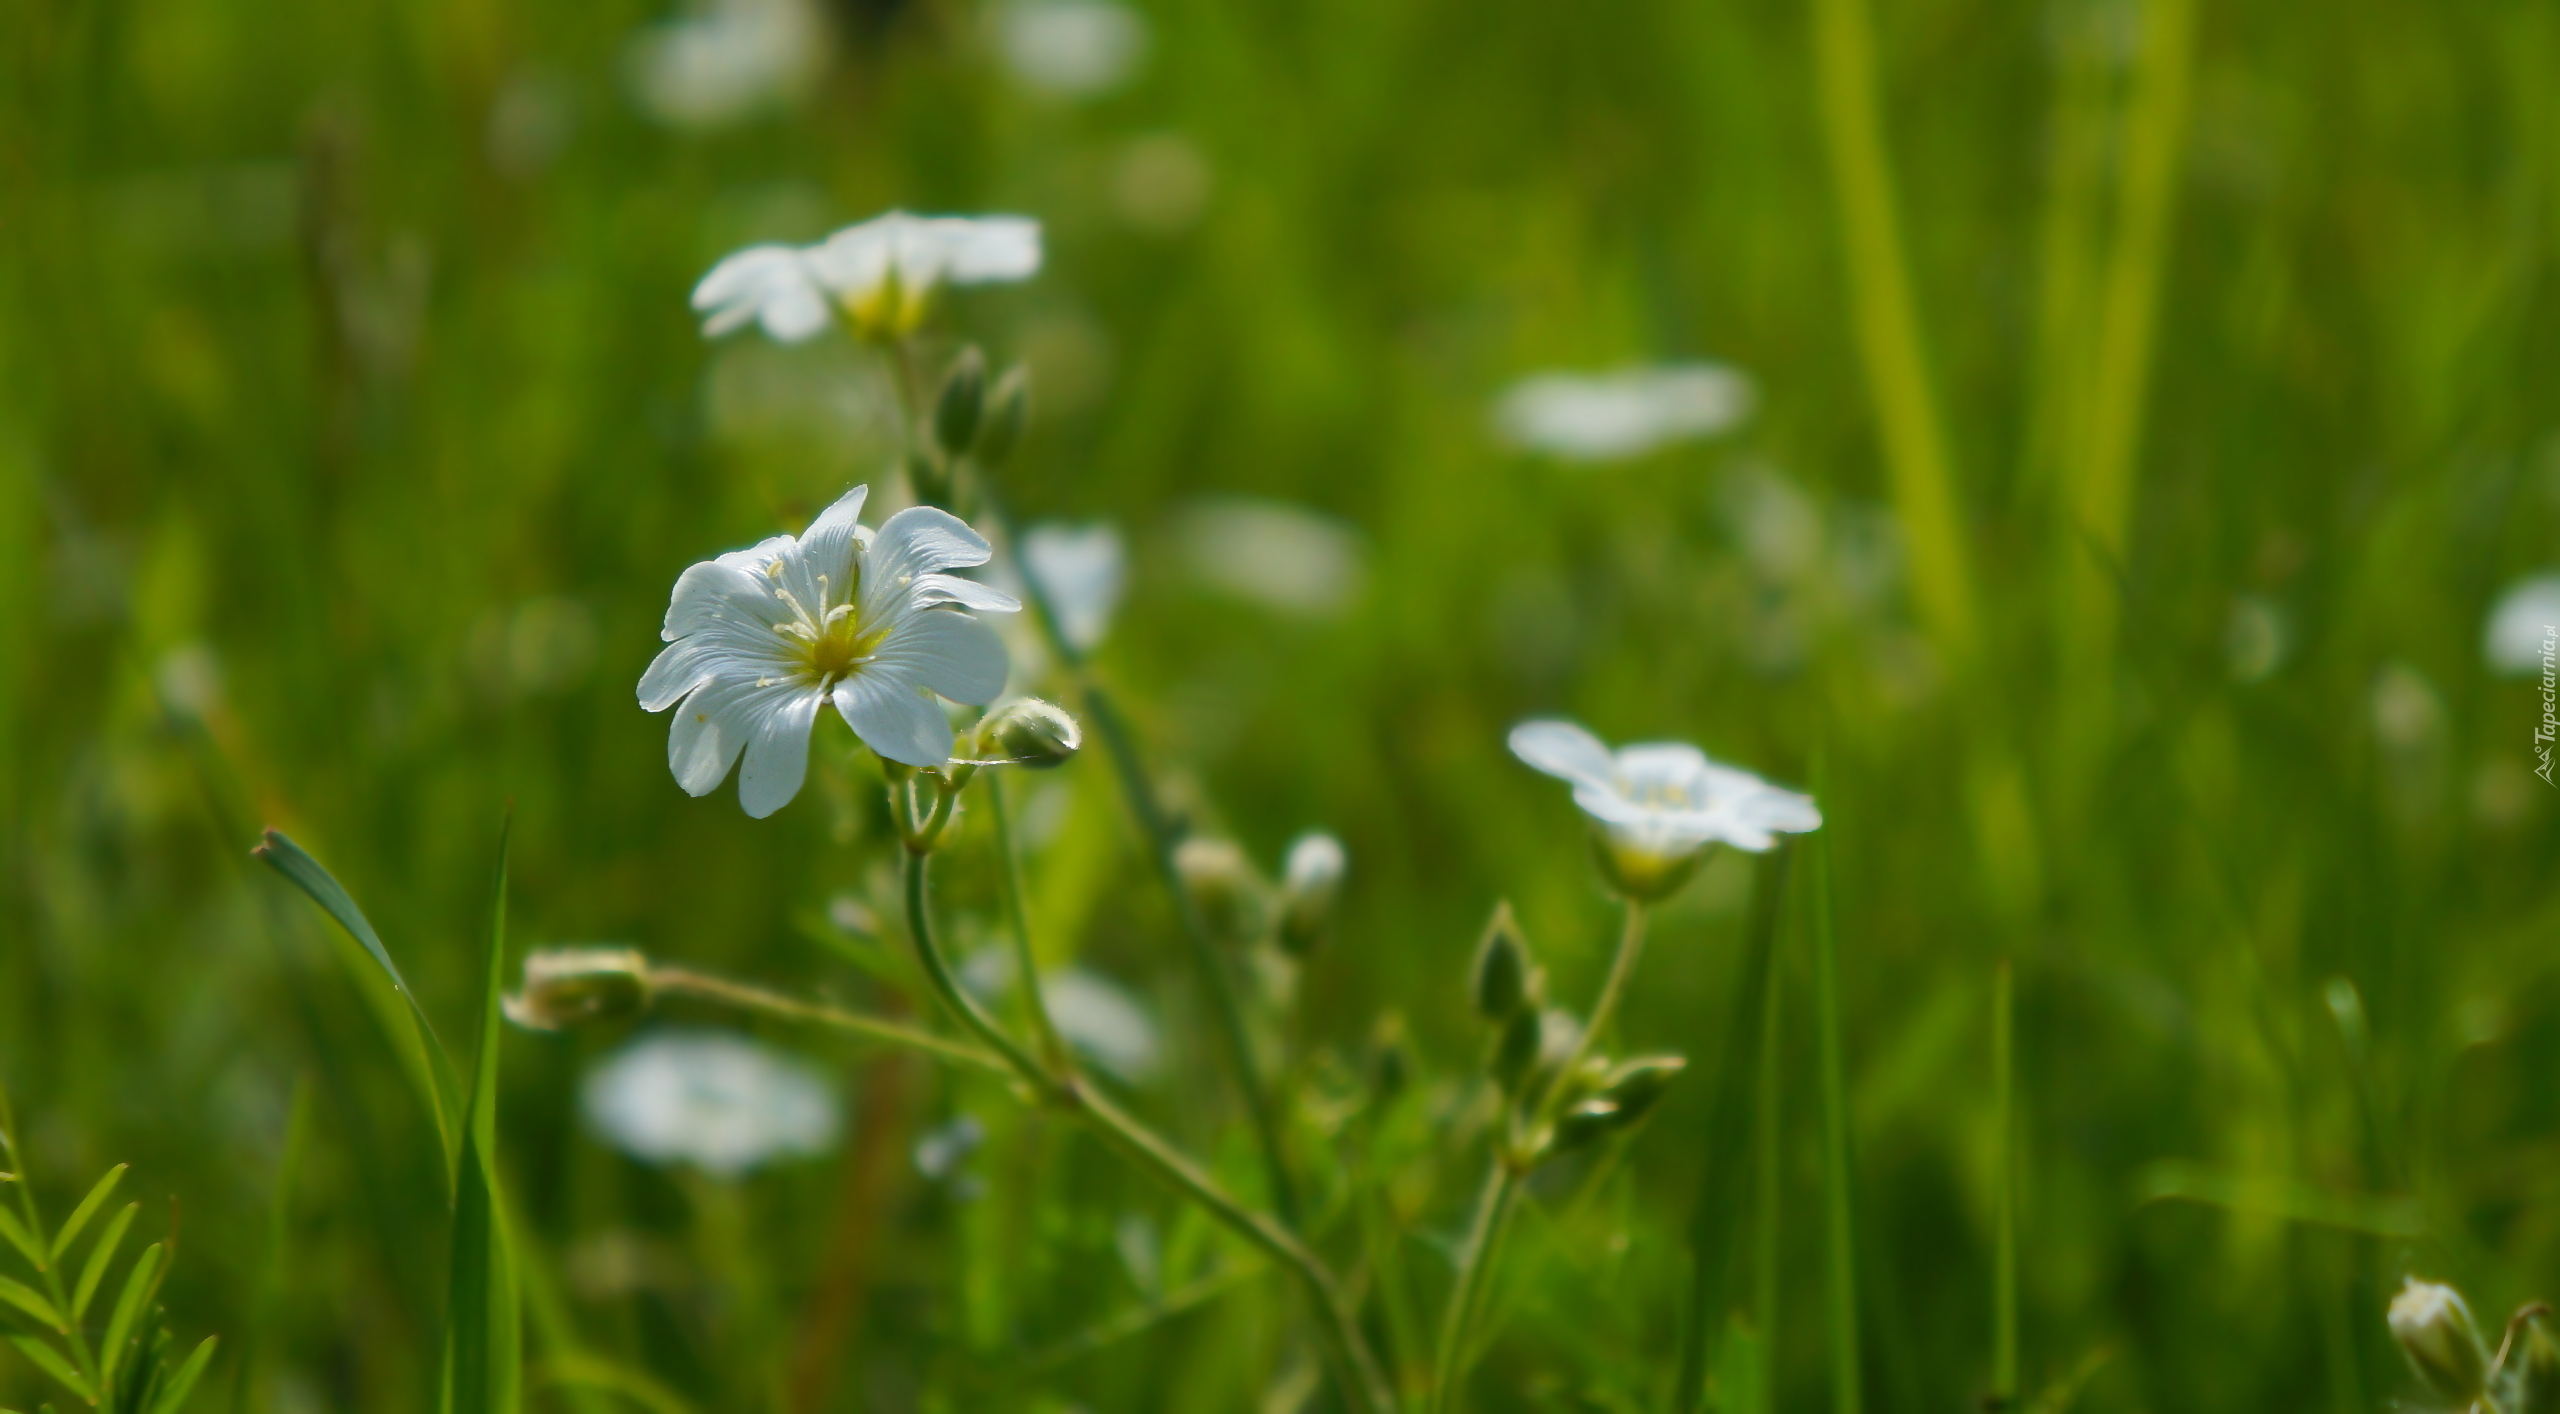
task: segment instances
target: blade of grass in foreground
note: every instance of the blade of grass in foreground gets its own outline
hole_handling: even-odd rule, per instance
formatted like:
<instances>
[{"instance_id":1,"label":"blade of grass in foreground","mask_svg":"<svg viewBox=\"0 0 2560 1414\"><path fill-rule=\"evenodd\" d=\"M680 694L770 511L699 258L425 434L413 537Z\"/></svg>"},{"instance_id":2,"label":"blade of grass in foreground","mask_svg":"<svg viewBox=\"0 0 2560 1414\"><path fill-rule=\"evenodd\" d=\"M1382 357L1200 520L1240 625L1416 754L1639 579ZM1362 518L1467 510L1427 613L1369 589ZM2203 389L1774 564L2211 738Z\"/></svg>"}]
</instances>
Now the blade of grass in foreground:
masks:
<instances>
[{"instance_id":1,"label":"blade of grass in foreground","mask_svg":"<svg viewBox=\"0 0 2560 1414\"><path fill-rule=\"evenodd\" d=\"M403 1067L437 1125L439 1138L449 1169L457 1152L456 1128L461 1108L449 1062L423 1009L401 975L375 929L341 884L307 852L280 831L269 829L253 853L306 894L366 951L407 1007L405 1013L380 996L379 988L360 975L353 979L393 1041ZM361 971L361 964L351 964L351 971Z\"/></svg>"},{"instance_id":2,"label":"blade of grass in foreground","mask_svg":"<svg viewBox=\"0 0 2560 1414\"><path fill-rule=\"evenodd\" d=\"M496 1158L497 1079L503 1025L500 1002L504 981L508 833L512 820L502 831L480 1010L481 1030L456 1177L444 1390L440 1405L445 1414L513 1414L520 1396L521 1338L513 1256L500 1210Z\"/></svg>"},{"instance_id":3,"label":"blade of grass in foreground","mask_svg":"<svg viewBox=\"0 0 2560 1414\"><path fill-rule=\"evenodd\" d=\"M2017 1200L2013 971L2009 959L2001 959L1995 974L1993 1034L1995 1081L1995 1262L1993 1407L2000 1410L2014 1409L2019 1395Z\"/></svg>"},{"instance_id":4,"label":"blade of grass in foreground","mask_svg":"<svg viewBox=\"0 0 2560 1414\"><path fill-rule=\"evenodd\" d=\"M1833 1406L1837 1414L1861 1414L1862 1399L1851 1187L1852 1174L1839 975L1832 900L1829 831L1809 835L1814 985L1822 1126L1822 1155L1826 1217L1826 1268ZM1828 784L1818 761L1816 790L1818 799Z\"/></svg>"}]
</instances>

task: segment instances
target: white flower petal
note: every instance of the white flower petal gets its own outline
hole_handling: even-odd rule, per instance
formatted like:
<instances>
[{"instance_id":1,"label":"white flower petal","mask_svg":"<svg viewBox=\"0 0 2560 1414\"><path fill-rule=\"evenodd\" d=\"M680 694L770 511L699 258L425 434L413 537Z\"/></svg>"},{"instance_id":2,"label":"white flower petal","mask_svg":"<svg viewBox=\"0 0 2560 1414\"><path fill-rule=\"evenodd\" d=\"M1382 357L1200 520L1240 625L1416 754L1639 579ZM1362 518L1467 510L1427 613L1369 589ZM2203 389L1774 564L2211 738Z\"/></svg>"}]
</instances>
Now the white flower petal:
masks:
<instances>
[{"instance_id":1,"label":"white flower petal","mask_svg":"<svg viewBox=\"0 0 2560 1414\"><path fill-rule=\"evenodd\" d=\"M741 695L753 689L743 684L714 682L702 686L678 706L669 731L669 768L680 786L693 796L704 796L719 786L751 734L752 722L739 711Z\"/></svg>"},{"instance_id":2,"label":"white flower petal","mask_svg":"<svg viewBox=\"0 0 2560 1414\"><path fill-rule=\"evenodd\" d=\"M751 818L767 818L795 797L804 782L812 727L826 694L815 686L801 686L780 699L763 704L747 743L739 777L741 806Z\"/></svg>"},{"instance_id":3,"label":"white flower petal","mask_svg":"<svg viewBox=\"0 0 2560 1414\"><path fill-rule=\"evenodd\" d=\"M1575 783L1607 783L1614 773L1608 748L1595 736L1577 723L1558 719L1541 719L1524 722L1515 727L1509 737L1509 747L1520 760L1543 772Z\"/></svg>"},{"instance_id":4,"label":"white flower petal","mask_svg":"<svg viewBox=\"0 0 2560 1414\"><path fill-rule=\"evenodd\" d=\"M786 676L796 671L796 665L779 651L779 638L762 624L713 621L663 649L647 670L638 688L639 702L645 711L662 711L695 687L713 677L757 679Z\"/></svg>"},{"instance_id":5,"label":"white flower petal","mask_svg":"<svg viewBox=\"0 0 2560 1414\"><path fill-rule=\"evenodd\" d=\"M857 673L834 687L833 699L838 711L868 747L883 757L917 767L940 766L950 759L954 733L940 708L920 687L896 672L874 670Z\"/></svg>"},{"instance_id":6,"label":"white flower petal","mask_svg":"<svg viewBox=\"0 0 2560 1414\"><path fill-rule=\"evenodd\" d=\"M985 563L992 553L988 542L959 519L937 508L917 505L894 514L879 529L866 553L860 597L861 617L868 623L890 623L912 602L915 582L927 573Z\"/></svg>"},{"instance_id":7,"label":"white flower petal","mask_svg":"<svg viewBox=\"0 0 2560 1414\"><path fill-rule=\"evenodd\" d=\"M1029 577L1037 583L1069 644L1088 651L1101 643L1125 587L1127 554L1119 532L1106 521L1080 527L1050 524L1032 527L1020 542L1020 558Z\"/></svg>"},{"instance_id":8,"label":"white flower petal","mask_svg":"<svg viewBox=\"0 0 2560 1414\"><path fill-rule=\"evenodd\" d=\"M801 558L811 573L829 576L838 603L844 602L862 532L858 517L867 499L867 484L852 488L811 521L798 540Z\"/></svg>"},{"instance_id":9,"label":"white flower petal","mask_svg":"<svg viewBox=\"0 0 2560 1414\"><path fill-rule=\"evenodd\" d=\"M1041 226L1036 219L1014 216L986 216L971 218L942 218L935 223L939 239L944 248L945 276L956 284L1023 280L1036 273L1042 262Z\"/></svg>"},{"instance_id":10,"label":"white flower petal","mask_svg":"<svg viewBox=\"0 0 2560 1414\"><path fill-rule=\"evenodd\" d=\"M914 586L917 602L924 604L948 603L986 612L1017 612L1023 606L1011 596L991 586L958 576L939 573L920 575Z\"/></svg>"},{"instance_id":11,"label":"white flower petal","mask_svg":"<svg viewBox=\"0 0 2560 1414\"><path fill-rule=\"evenodd\" d=\"M676 583L662 629L662 638L670 642L718 625L748 627L773 625L789 620L789 609L772 594L768 581L725 556L718 560L698 563L688 568Z\"/></svg>"},{"instance_id":12,"label":"white flower petal","mask_svg":"<svg viewBox=\"0 0 2560 1414\"><path fill-rule=\"evenodd\" d=\"M989 625L966 614L948 609L916 613L875 650L873 664L866 672L888 671L955 701L981 706L993 701L1003 690L1010 664L1000 635Z\"/></svg>"},{"instance_id":13,"label":"white flower petal","mask_svg":"<svg viewBox=\"0 0 2560 1414\"><path fill-rule=\"evenodd\" d=\"M1710 765L1704 753L1694 746L1684 743L1640 743L1621 748L1613 757L1614 775L1633 786L1650 785L1684 789L1704 795L1709 786Z\"/></svg>"},{"instance_id":14,"label":"white flower petal","mask_svg":"<svg viewBox=\"0 0 2560 1414\"><path fill-rule=\"evenodd\" d=\"M1822 815L1811 797L1796 792L1765 786L1736 805L1736 814L1763 829L1792 833L1817 831L1822 825Z\"/></svg>"},{"instance_id":15,"label":"white flower petal","mask_svg":"<svg viewBox=\"0 0 2560 1414\"><path fill-rule=\"evenodd\" d=\"M799 251L782 245L761 245L737 252L720 262L697 284L692 297L693 308L706 314L705 333L715 337L732 331L752 321L761 322L769 335L783 342L800 342L820 332L829 321L829 308L808 264Z\"/></svg>"}]
</instances>

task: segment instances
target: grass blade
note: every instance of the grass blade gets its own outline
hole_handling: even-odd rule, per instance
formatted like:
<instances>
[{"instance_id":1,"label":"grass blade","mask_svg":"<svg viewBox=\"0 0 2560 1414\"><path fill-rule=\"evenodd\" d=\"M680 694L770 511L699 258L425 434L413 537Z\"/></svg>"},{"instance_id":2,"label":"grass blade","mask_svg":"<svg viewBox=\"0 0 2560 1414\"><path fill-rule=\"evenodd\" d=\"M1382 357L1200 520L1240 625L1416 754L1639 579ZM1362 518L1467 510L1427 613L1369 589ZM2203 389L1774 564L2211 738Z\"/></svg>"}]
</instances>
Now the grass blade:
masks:
<instances>
[{"instance_id":1,"label":"grass blade","mask_svg":"<svg viewBox=\"0 0 2560 1414\"><path fill-rule=\"evenodd\" d=\"M176 1414L201 1378L217 1346L218 1337L209 1336L198 1345L185 1362L171 1375L150 1407L149 1414Z\"/></svg>"},{"instance_id":2,"label":"grass blade","mask_svg":"<svg viewBox=\"0 0 2560 1414\"><path fill-rule=\"evenodd\" d=\"M308 1074L297 1077L291 1100L285 1139L270 1197L266 1243L253 1306L235 1365L232 1409L251 1409L261 1357L269 1347L268 1332L283 1284L293 1188L308 1140L312 1099Z\"/></svg>"},{"instance_id":3,"label":"grass blade","mask_svg":"<svg viewBox=\"0 0 2560 1414\"><path fill-rule=\"evenodd\" d=\"M562 1353L549 1358L540 1369L543 1384L566 1389L587 1389L618 1394L653 1414L694 1414L694 1408L670 1388L641 1371L593 1355L578 1353Z\"/></svg>"},{"instance_id":4,"label":"grass blade","mask_svg":"<svg viewBox=\"0 0 2560 1414\"><path fill-rule=\"evenodd\" d=\"M521 1338L513 1257L500 1211L496 1156L497 1078L503 1027L499 1000L504 986L506 882L506 835L502 830L481 1009L481 1032L457 1170L443 1408L447 1414L511 1414L520 1396Z\"/></svg>"},{"instance_id":5,"label":"grass blade","mask_svg":"<svg viewBox=\"0 0 2560 1414\"><path fill-rule=\"evenodd\" d=\"M73 1391L85 1401L94 1404L97 1399L95 1388L52 1346L31 1336L11 1335L6 1339L31 1362Z\"/></svg>"},{"instance_id":6,"label":"grass blade","mask_svg":"<svg viewBox=\"0 0 2560 1414\"><path fill-rule=\"evenodd\" d=\"M119 1213L93 1248L75 1288L72 1303L72 1318L75 1322L82 1319L123 1237L138 1213L140 1204L132 1203Z\"/></svg>"},{"instance_id":7,"label":"grass blade","mask_svg":"<svg viewBox=\"0 0 2560 1414\"><path fill-rule=\"evenodd\" d=\"M54 1261L59 1261L85 1225L104 1204L130 1165L118 1164L103 1176L68 1218L53 1240L51 1255Z\"/></svg>"},{"instance_id":8,"label":"grass blade","mask_svg":"<svg viewBox=\"0 0 2560 1414\"><path fill-rule=\"evenodd\" d=\"M2001 959L1995 975L1993 1040L1995 1079L1995 1264L1993 1405L2002 1410L2014 1408L2019 1394L2017 1199L2014 1020L2014 982L2010 960Z\"/></svg>"},{"instance_id":9,"label":"grass blade","mask_svg":"<svg viewBox=\"0 0 2560 1414\"><path fill-rule=\"evenodd\" d=\"M1851 1185L1852 1171L1839 972L1832 902L1829 831L1810 835L1814 979L1826 1221L1827 1296L1834 1410L1839 1414L1860 1414L1863 1402L1858 1325Z\"/></svg>"},{"instance_id":10,"label":"grass blade","mask_svg":"<svg viewBox=\"0 0 2560 1414\"><path fill-rule=\"evenodd\" d=\"M270 829L252 853L301 890L365 950L406 1006L406 1020L387 1014L379 1016L416 1088L434 1118L449 1167L457 1154L456 1121L461 1107L449 1061L425 1012L399 971L374 928L340 883L301 847L279 831ZM388 1013L398 1009L376 1000L377 1011ZM370 1000L379 995L360 981L360 988Z\"/></svg>"},{"instance_id":11,"label":"grass blade","mask_svg":"<svg viewBox=\"0 0 2560 1414\"><path fill-rule=\"evenodd\" d=\"M143 1250L136 1261L119 1296L98 1353L98 1361L102 1383L110 1389L114 1387L125 1345L157 1286L163 1251L162 1245L155 1244Z\"/></svg>"}]
</instances>

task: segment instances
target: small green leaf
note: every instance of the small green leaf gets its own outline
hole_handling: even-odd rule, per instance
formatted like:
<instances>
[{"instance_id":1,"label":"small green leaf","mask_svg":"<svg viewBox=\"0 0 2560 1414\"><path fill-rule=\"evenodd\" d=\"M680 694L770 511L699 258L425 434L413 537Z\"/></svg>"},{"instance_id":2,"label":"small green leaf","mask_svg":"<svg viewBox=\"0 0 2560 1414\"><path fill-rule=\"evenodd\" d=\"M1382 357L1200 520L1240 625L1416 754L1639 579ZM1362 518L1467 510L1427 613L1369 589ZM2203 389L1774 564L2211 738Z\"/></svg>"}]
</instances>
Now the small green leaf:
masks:
<instances>
[{"instance_id":1,"label":"small green leaf","mask_svg":"<svg viewBox=\"0 0 2560 1414\"><path fill-rule=\"evenodd\" d=\"M0 1235L20 1250L39 1272L48 1270L44 1246L32 1236L16 1215L4 1207L0 1207Z\"/></svg>"},{"instance_id":2,"label":"small green leaf","mask_svg":"<svg viewBox=\"0 0 2560 1414\"><path fill-rule=\"evenodd\" d=\"M0 1277L0 1298L37 1319L42 1324L58 1332L67 1331L68 1324L48 1300L35 1290L10 1278Z\"/></svg>"},{"instance_id":3,"label":"small green leaf","mask_svg":"<svg viewBox=\"0 0 2560 1414\"><path fill-rule=\"evenodd\" d=\"M49 1344L31 1336L13 1335L7 1338L24 1356L86 1401L94 1404L97 1398L94 1387L74 1368L66 1358Z\"/></svg>"},{"instance_id":4,"label":"small green leaf","mask_svg":"<svg viewBox=\"0 0 2560 1414\"><path fill-rule=\"evenodd\" d=\"M149 1410L149 1414L177 1414L203 1374L215 1350L218 1337L207 1336L168 1380Z\"/></svg>"},{"instance_id":5,"label":"small green leaf","mask_svg":"<svg viewBox=\"0 0 2560 1414\"><path fill-rule=\"evenodd\" d=\"M74 1291L71 1316L75 1322L82 1319L123 1237L139 1211L140 1203L130 1204L113 1219L88 1258Z\"/></svg>"},{"instance_id":6,"label":"small green leaf","mask_svg":"<svg viewBox=\"0 0 2560 1414\"><path fill-rule=\"evenodd\" d=\"M399 1008L384 999L377 1002L381 1022L393 1039L405 1068L436 1123L449 1168L455 1160L459 1145L455 1129L462 1104L448 1058L421 1004L406 983L374 928L346 891L313 857L280 831L268 830L252 853L290 881L342 927L376 963L394 991L408 1006L405 1028L394 1019ZM367 998L378 998L378 992L365 988Z\"/></svg>"},{"instance_id":7,"label":"small green leaf","mask_svg":"<svg viewBox=\"0 0 2560 1414\"><path fill-rule=\"evenodd\" d=\"M67 1220L54 1238L51 1254L53 1260L58 1262L83 1228L105 1202L130 1165L118 1164L100 1179Z\"/></svg>"},{"instance_id":8,"label":"small green leaf","mask_svg":"<svg viewBox=\"0 0 2560 1414\"><path fill-rule=\"evenodd\" d=\"M519 1407L521 1391L521 1330L515 1260L499 1204L496 1153L497 1086L503 1026L500 1000L504 986L507 831L502 831L490 933L485 957L481 1033L456 1174L443 1407L450 1414L510 1414Z\"/></svg>"},{"instance_id":9,"label":"small green leaf","mask_svg":"<svg viewBox=\"0 0 2560 1414\"><path fill-rule=\"evenodd\" d=\"M124 1347L157 1284L163 1249L158 1243L144 1249L131 1269L99 1348L99 1364L103 1381L112 1387Z\"/></svg>"}]
</instances>

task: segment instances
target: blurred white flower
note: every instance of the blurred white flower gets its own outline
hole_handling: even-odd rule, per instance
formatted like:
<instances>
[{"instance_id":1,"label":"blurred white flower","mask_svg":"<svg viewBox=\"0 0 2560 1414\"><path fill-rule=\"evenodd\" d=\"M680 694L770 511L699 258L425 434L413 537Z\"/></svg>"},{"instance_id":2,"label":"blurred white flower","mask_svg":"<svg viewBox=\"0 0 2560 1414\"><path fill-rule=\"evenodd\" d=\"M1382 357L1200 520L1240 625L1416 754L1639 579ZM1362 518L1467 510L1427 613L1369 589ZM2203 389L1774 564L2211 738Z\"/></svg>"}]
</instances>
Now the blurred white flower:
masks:
<instances>
[{"instance_id":1,"label":"blurred white flower","mask_svg":"<svg viewBox=\"0 0 2560 1414\"><path fill-rule=\"evenodd\" d=\"M889 518L875 533L857 521L868 487L857 487L820 514L801 537L782 535L690 567L677 582L661 636L668 642L639 683L639 703L650 712L674 708L669 764L679 784L696 797L715 790L744 751L739 797L748 814L762 819L788 803L804 782L810 734L822 706L830 702L872 751L912 766L938 766L950 758L954 734L934 695L974 704L991 703L1003 690L1009 663L994 629L962 610L1011 612L1020 606L1006 595L943 570L985 563L990 546L967 525L936 507L912 507Z\"/></svg>"},{"instance_id":2,"label":"blurred white flower","mask_svg":"<svg viewBox=\"0 0 2560 1414\"><path fill-rule=\"evenodd\" d=\"M1149 36L1144 18L1129 7L1106 0L1018 0L998 11L998 43L1005 62L1019 80L1030 88L1063 96L1084 97L1109 92L1133 76L1146 51Z\"/></svg>"},{"instance_id":3,"label":"blurred white flower","mask_svg":"<svg viewBox=\"0 0 2560 1414\"><path fill-rule=\"evenodd\" d=\"M2490 614L2484 631L2483 652L2492 668L2505 676L2535 676L2544 670L2543 652L2549 628L2560 625L2560 573L2545 573L2518 582L2501 595Z\"/></svg>"},{"instance_id":4,"label":"blurred white flower","mask_svg":"<svg viewBox=\"0 0 2560 1414\"><path fill-rule=\"evenodd\" d=\"M643 29L631 39L625 57L627 76L640 103L654 118L671 126L696 129L721 128L777 106L807 89L826 53L818 19L808 0L716 0L696 14Z\"/></svg>"},{"instance_id":5,"label":"blurred white flower","mask_svg":"<svg viewBox=\"0 0 2560 1414\"><path fill-rule=\"evenodd\" d=\"M776 340L799 343L825 329L831 307L841 309L862 337L892 339L909 334L920 324L939 285L1019 281L1036 273L1042 261L1041 228L1036 220L1019 216L925 217L894 211L841 230L814 246L755 245L724 258L695 286L690 303L705 316L704 333L717 337L756 321Z\"/></svg>"},{"instance_id":6,"label":"blurred white flower","mask_svg":"<svg viewBox=\"0 0 2560 1414\"><path fill-rule=\"evenodd\" d=\"M1679 870L1713 842L1759 853L1773 847L1775 834L1818 830L1823 819L1810 796L1779 788L1746 771L1718 764L1687 743L1642 743L1612 751L1584 727L1568 721L1546 719L1520 723L1509 736L1513 753L1530 766L1571 783L1577 805L1600 825L1622 883L1637 892L1648 884L1677 881Z\"/></svg>"},{"instance_id":7,"label":"blurred white flower","mask_svg":"<svg viewBox=\"0 0 2560 1414\"><path fill-rule=\"evenodd\" d=\"M1307 508L1264 500L1220 497L1197 504L1183 517L1182 538L1193 573L1212 584L1280 611L1304 617L1328 617L1344 609L1359 595L1366 573L1358 534L1340 521Z\"/></svg>"},{"instance_id":8,"label":"blurred white flower","mask_svg":"<svg viewBox=\"0 0 2560 1414\"><path fill-rule=\"evenodd\" d=\"M1635 458L1666 444L1717 434L1737 425L1750 414L1756 394L1748 376L1728 366L1708 362L1626 368L1605 374L1543 373L1515 383L1498 402L1495 412L1496 431L1513 444L1571 461L1604 462Z\"/></svg>"},{"instance_id":9,"label":"blurred white flower","mask_svg":"<svg viewBox=\"0 0 2560 1414\"><path fill-rule=\"evenodd\" d=\"M1080 526L1048 523L1032 527L1022 539L1021 557L1028 574L1037 581L1057 618L1060 632L1076 649L1090 651L1102 641L1125 588L1127 568L1124 543L1118 530L1108 522L1099 521Z\"/></svg>"},{"instance_id":10,"label":"blurred white flower","mask_svg":"<svg viewBox=\"0 0 2560 1414\"><path fill-rule=\"evenodd\" d=\"M983 1145L986 1135L983 1125L971 1115L963 1114L924 1135L916 1144L913 1157L918 1172L929 1180L958 1179L960 1166Z\"/></svg>"},{"instance_id":11,"label":"blurred white flower","mask_svg":"<svg viewBox=\"0 0 2560 1414\"><path fill-rule=\"evenodd\" d=\"M745 1038L718 1032L663 1031L649 1035L623 1048L588 1076L581 1094L586 1121L606 1140L636 1158L655 1164L686 1163L718 1177L735 1177L778 1157L822 1154L836 1141L840 1111L833 1089L811 1068Z\"/></svg>"},{"instance_id":12,"label":"blurred white flower","mask_svg":"<svg viewBox=\"0 0 2560 1414\"><path fill-rule=\"evenodd\" d=\"M2411 665L2397 660L2384 664L2375 676L2371 696L2371 713L2377 737L2385 747L2404 754L2422 752L2439 743L2444 733L2445 710L2440 698L2427 678Z\"/></svg>"},{"instance_id":13,"label":"blurred white flower","mask_svg":"<svg viewBox=\"0 0 2560 1414\"><path fill-rule=\"evenodd\" d=\"M1300 835L1292 844L1286 855L1280 897L1278 935L1283 947L1294 953L1305 953L1321 940L1331 922L1347 868L1347 853L1338 837L1317 829Z\"/></svg>"}]
</instances>

